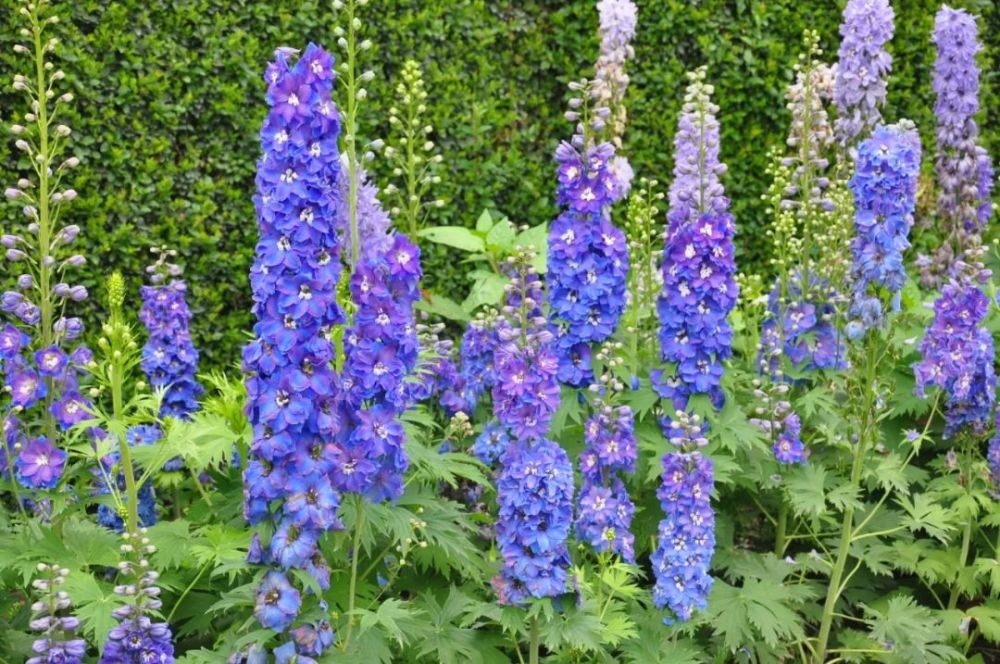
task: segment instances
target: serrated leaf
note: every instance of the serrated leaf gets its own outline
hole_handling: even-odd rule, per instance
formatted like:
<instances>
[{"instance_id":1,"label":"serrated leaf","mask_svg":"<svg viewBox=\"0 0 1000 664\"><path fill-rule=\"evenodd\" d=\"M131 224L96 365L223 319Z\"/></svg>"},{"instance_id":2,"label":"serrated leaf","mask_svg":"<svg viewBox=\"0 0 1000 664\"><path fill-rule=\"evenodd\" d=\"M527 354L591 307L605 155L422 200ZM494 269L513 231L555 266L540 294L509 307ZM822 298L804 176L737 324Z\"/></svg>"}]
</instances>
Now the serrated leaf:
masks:
<instances>
[{"instance_id":1,"label":"serrated leaf","mask_svg":"<svg viewBox=\"0 0 1000 664\"><path fill-rule=\"evenodd\" d=\"M156 547L156 551L153 555L153 559L156 569L161 571L171 568L180 566L190 555L189 547L192 540L189 523L183 519L178 519L173 521L164 521L156 524L148 529L148 535L151 541Z\"/></svg>"},{"instance_id":2,"label":"serrated leaf","mask_svg":"<svg viewBox=\"0 0 1000 664\"><path fill-rule=\"evenodd\" d=\"M827 477L827 470L818 464L811 464L804 466L798 466L785 473L784 484L786 489L785 493L796 514L805 515L819 515L824 513L826 507L825 488Z\"/></svg>"},{"instance_id":3,"label":"serrated leaf","mask_svg":"<svg viewBox=\"0 0 1000 664\"><path fill-rule=\"evenodd\" d=\"M1000 602L993 600L985 604L968 609L967 614L974 619L981 633L986 639L995 644L1000 644Z\"/></svg>"}]
</instances>

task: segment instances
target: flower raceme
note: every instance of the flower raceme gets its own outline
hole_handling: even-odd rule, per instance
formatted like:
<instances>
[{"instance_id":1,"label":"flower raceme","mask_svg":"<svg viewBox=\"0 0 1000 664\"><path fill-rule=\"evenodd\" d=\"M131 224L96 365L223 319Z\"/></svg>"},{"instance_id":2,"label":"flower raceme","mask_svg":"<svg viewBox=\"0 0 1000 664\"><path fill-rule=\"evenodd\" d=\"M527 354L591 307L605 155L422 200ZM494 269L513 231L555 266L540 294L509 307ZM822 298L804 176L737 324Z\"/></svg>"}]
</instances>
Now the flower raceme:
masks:
<instances>
[{"instance_id":1,"label":"flower raceme","mask_svg":"<svg viewBox=\"0 0 1000 664\"><path fill-rule=\"evenodd\" d=\"M336 513L341 498L334 486L338 465L332 440L341 430L341 386L332 366L335 350L326 332L346 319L335 298L342 273L336 211L340 203L339 114L331 99L334 72L332 56L312 43L295 63L291 65L292 49L278 49L265 74L269 112L260 133L263 155L258 164L256 206L260 236L250 277L256 318L253 341L242 352L248 398L247 412L254 434L245 475L244 514L252 525L268 520L274 524L274 536L264 546L256 539L250 558L255 562L275 563L283 568L299 568L313 574L322 588L328 587L327 568L316 545L322 532L342 527ZM293 620L272 620L274 613L258 612L265 626L283 631ZM258 600L271 591L263 584L258 590Z\"/></svg>"},{"instance_id":2,"label":"flower raceme","mask_svg":"<svg viewBox=\"0 0 1000 664\"><path fill-rule=\"evenodd\" d=\"M854 256L853 275L853 299L848 313L851 319L846 328L847 337L857 338L867 329L880 326L883 315L883 306L877 294L877 289L884 289L891 299L894 311L899 309L899 295L907 279L902 255L910 245L908 237L913 221L921 154L919 137L913 124L904 121L897 125L881 126L859 146L855 173L850 182L854 198L856 235L850 244Z\"/></svg>"},{"instance_id":3,"label":"flower raceme","mask_svg":"<svg viewBox=\"0 0 1000 664\"><path fill-rule=\"evenodd\" d=\"M657 492L665 517L659 524L658 545L651 558L656 581L652 596L657 607L670 609L672 615L664 619L665 624L688 621L696 610L704 610L713 580L709 571L715 544L715 517L710 502L714 483L713 464L699 450L707 444L703 425L697 416L690 416L679 410L669 425L668 437L674 448L663 457L662 485Z\"/></svg>"},{"instance_id":4,"label":"flower raceme","mask_svg":"<svg viewBox=\"0 0 1000 664\"><path fill-rule=\"evenodd\" d=\"M198 353L192 341L189 326L191 315L185 296L187 288L183 280L173 279L168 284L144 286L141 291L143 302L139 317L149 332L149 338L142 351L142 367L151 387L165 390L160 415L186 419L197 410L199 397L204 393L204 389L197 379Z\"/></svg>"},{"instance_id":5,"label":"flower raceme","mask_svg":"<svg viewBox=\"0 0 1000 664\"><path fill-rule=\"evenodd\" d=\"M520 604L528 599L560 595L566 590L569 555L566 543L572 523L573 499L573 472L566 451L546 437L551 419L559 404L558 362L553 345L553 335L540 311L544 303L541 282L530 267L531 254L522 252L508 260L511 282L508 287L503 315L497 330L498 344L495 354L496 383L493 388L493 409L499 425L510 434L510 442L500 454L500 470L497 482L498 513L496 523L497 544L503 558L503 566L493 583L502 604Z\"/></svg>"},{"instance_id":6,"label":"flower raceme","mask_svg":"<svg viewBox=\"0 0 1000 664\"><path fill-rule=\"evenodd\" d=\"M864 136L881 122L881 107L885 104L887 93L887 78L891 71L892 58L885 49L885 45L892 39L894 30L894 12L888 0L850 0L845 7L840 32L842 39L839 49L834 92L834 101L838 112L834 127L837 138L843 146L852 147L859 138Z\"/></svg>"},{"instance_id":7,"label":"flower raceme","mask_svg":"<svg viewBox=\"0 0 1000 664\"><path fill-rule=\"evenodd\" d=\"M731 355L732 331L727 319L738 298L733 243L735 227L719 177L726 169L718 160L719 126L715 118L718 108L710 102L711 87L705 83L705 69L691 73L675 146L677 157L669 194L670 206L662 270L663 289L658 301L661 359L672 368L653 370L652 381L660 396L671 401L675 409L685 409L692 394L708 394L716 407L722 407L723 397L720 381L723 371L722 362Z\"/></svg>"}]
</instances>

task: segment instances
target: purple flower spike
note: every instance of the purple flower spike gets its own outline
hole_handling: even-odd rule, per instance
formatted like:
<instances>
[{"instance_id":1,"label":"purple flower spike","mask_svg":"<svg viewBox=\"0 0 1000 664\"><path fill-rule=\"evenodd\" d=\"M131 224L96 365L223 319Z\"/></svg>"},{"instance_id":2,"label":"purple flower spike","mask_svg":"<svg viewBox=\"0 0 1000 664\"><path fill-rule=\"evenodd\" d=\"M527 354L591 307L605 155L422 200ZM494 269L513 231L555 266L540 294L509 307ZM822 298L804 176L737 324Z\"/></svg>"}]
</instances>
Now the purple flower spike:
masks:
<instances>
[{"instance_id":1,"label":"purple flower spike","mask_svg":"<svg viewBox=\"0 0 1000 664\"><path fill-rule=\"evenodd\" d=\"M894 12L888 0L850 0L844 10L840 32L842 39L838 53L839 61L835 80L834 99L838 112L834 128L841 145L852 147L858 138L865 135L881 122L881 108L886 102L887 78L891 70L892 57L885 51L885 46L892 38L894 30Z\"/></svg>"}]
</instances>

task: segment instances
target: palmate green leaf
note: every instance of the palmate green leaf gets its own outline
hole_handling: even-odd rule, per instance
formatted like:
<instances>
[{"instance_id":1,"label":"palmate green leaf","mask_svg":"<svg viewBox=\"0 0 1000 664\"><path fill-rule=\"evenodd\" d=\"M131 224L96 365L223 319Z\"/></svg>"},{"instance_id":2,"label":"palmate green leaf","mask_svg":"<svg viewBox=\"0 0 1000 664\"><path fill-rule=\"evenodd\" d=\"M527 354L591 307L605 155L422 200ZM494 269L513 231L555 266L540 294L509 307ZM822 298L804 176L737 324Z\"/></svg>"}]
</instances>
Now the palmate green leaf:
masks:
<instances>
[{"instance_id":1,"label":"palmate green leaf","mask_svg":"<svg viewBox=\"0 0 1000 664\"><path fill-rule=\"evenodd\" d=\"M415 304L414 308L440 317L459 322L467 322L471 317L470 313L464 309L461 305L450 298L436 293L425 293L424 297Z\"/></svg>"},{"instance_id":2,"label":"palmate green leaf","mask_svg":"<svg viewBox=\"0 0 1000 664\"><path fill-rule=\"evenodd\" d=\"M756 426L750 423L742 409L736 404L734 399L728 399L720 412L712 418L709 434L712 439L717 440L723 448L733 452L755 448L763 449L767 444L763 432Z\"/></svg>"},{"instance_id":3,"label":"palmate green leaf","mask_svg":"<svg viewBox=\"0 0 1000 664\"><path fill-rule=\"evenodd\" d=\"M602 640L602 624L598 614L599 610L596 601L592 598L587 598L580 607L573 605L566 606L563 612L555 615L552 619L540 625L540 632L542 641L548 649L556 651L564 647L571 647L579 651L594 652L601 648Z\"/></svg>"},{"instance_id":4,"label":"palmate green leaf","mask_svg":"<svg viewBox=\"0 0 1000 664\"><path fill-rule=\"evenodd\" d=\"M124 604L123 598L113 593L109 587L100 583L87 572L70 573L65 587L73 601L73 614L80 619L82 634L103 649L108 632L118 621L111 615L115 609Z\"/></svg>"},{"instance_id":5,"label":"palmate green leaf","mask_svg":"<svg viewBox=\"0 0 1000 664\"><path fill-rule=\"evenodd\" d=\"M922 530L932 537L943 543L949 543L951 532L955 530L954 515L950 510L937 503L929 493L914 494L912 500L906 496L900 496L896 499L898 504L906 513L903 519L903 523L912 533Z\"/></svg>"},{"instance_id":6,"label":"palmate green leaf","mask_svg":"<svg viewBox=\"0 0 1000 664\"><path fill-rule=\"evenodd\" d=\"M785 472L784 483L786 497L796 514L816 516L824 513L826 508L825 491L827 480L827 470L818 464L810 464L805 466L797 466Z\"/></svg>"},{"instance_id":7,"label":"palmate green leaf","mask_svg":"<svg viewBox=\"0 0 1000 664\"><path fill-rule=\"evenodd\" d=\"M984 638L995 644L1000 644L1000 601L996 600L990 600L984 604L970 608L967 612L968 616L974 619L976 624Z\"/></svg>"},{"instance_id":8,"label":"palmate green leaf","mask_svg":"<svg viewBox=\"0 0 1000 664\"><path fill-rule=\"evenodd\" d=\"M496 255L505 255L512 252L516 244L517 236L514 226L509 219L504 218L497 221L487 233L485 239L487 250Z\"/></svg>"},{"instance_id":9,"label":"palmate green leaf","mask_svg":"<svg viewBox=\"0 0 1000 664\"><path fill-rule=\"evenodd\" d=\"M244 562L249 545L249 533L242 529L229 528L219 525L208 525L200 530L190 546L191 555L199 566L210 566L214 568L224 565Z\"/></svg>"},{"instance_id":10,"label":"palmate green leaf","mask_svg":"<svg viewBox=\"0 0 1000 664\"><path fill-rule=\"evenodd\" d=\"M829 389L821 385L815 387L804 394L800 398L796 400L797 411L805 418L812 418L819 414L823 414L835 411L837 406Z\"/></svg>"},{"instance_id":11,"label":"palmate green leaf","mask_svg":"<svg viewBox=\"0 0 1000 664\"><path fill-rule=\"evenodd\" d=\"M481 306L495 306L500 303L506 286L509 280L505 277L490 271L482 270L474 270L470 274L474 281L469 293L461 305L464 310L470 312L474 311Z\"/></svg>"},{"instance_id":12,"label":"palmate green leaf","mask_svg":"<svg viewBox=\"0 0 1000 664\"><path fill-rule=\"evenodd\" d=\"M396 598L383 599L375 612L365 609L356 609L353 614L360 617L359 628L362 634L370 630L377 628L402 647L427 636L428 627L421 619L425 612L414 607L412 603Z\"/></svg>"},{"instance_id":13,"label":"palmate green leaf","mask_svg":"<svg viewBox=\"0 0 1000 664\"><path fill-rule=\"evenodd\" d=\"M411 467L411 477L429 484L445 483L454 488L462 479L478 485L488 486L492 483L487 477L487 467L476 458L463 452L450 452L442 453L423 444L409 436L406 447Z\"/></svg>"},{"instance_id":14,"label":"palmate green leaf","mask_svg":"<svg viewBox=\"0 0 1000 664\"><path fill-rule=\"evenodd\" d=\"M1000 561L996 558L977 558L973 564L977 577L984 578L990 589L990 595L1000 597Z\"/></svg>"},{"instance_id":15,"label":"palmate green leaf","mask_svg":"<svg viewBox=\"0 0 1000 664\"><path fill-rule=\"evenodd\" d=\"M804 633L799 615L789 606L788 602L797 602L789 588L781 583L766 582L754 579L748 580L740 587L732 586L717 578L710 594L708 608L705 613L706 622L711 625L715 634L721 637L729 652L734 652L744 644L762 640L771 647L803 637Z\"/></svg>"},{"instance_id":16,"label":"palmate green leaf","mask_svg":"<svg viewBox=\"0 0 1000 664\"><path fill-rule=\"evenodd\" d=\"M453 585L442 603L431 592L425 592L420 596L418 606L427 615L431 627L417 647L418 657L427 657L442 664L478 664L484 661L506 661L502 653L494 647L489 646L475 629L459 625L472 600ZM488 655L484 655L487 650L494 651ZM503 659L496 660L497 655Z\"/></svg>"},{"instance_id":17,"label":"palmate green leaf","mask_svg":"<svg viewBox=\"0 0 1000 664\"><path fill-rule=\"evenodd\" d=\"M964 655L947 644L949 635L943 630L943 622L927 608L917 604L913 598L907 595L897 595L876 607L861 605L866 615L866 621L870 624L870 637L880 643L892 642L893 646L892 654L895 660L909 664L939 664L964 661Z\"/></svg>"},{"instance_id":18,"label":"palmate green leaf","mask_svg":"<svg viewBox=\"0 0 1000 664\"><path fill-rule=\"evenodd\" d=\"M220 466L231 459L234 445L241 440L244 432L235 432L230 428L227 420L222 416L201 411L190 421L170 419L164 438L151 445L137 446L133 448L133 455L136 461L148 475L154 475L169 459L180 456L184 461L187 468L196 473Z\"/></svg>"},{"instance_id":19,"label":"palmate green leaf","mask_svg":"<svg viewBox=\"0 0 1000 664\"><path fill-rule=\"evenodd\" d=\"M156 550L152 556L154 567L160 571L181 566L190 556L189 548L192 541L192 536L190 532L190 525L185 519L179 519L172 521L162 521L148 528L148 535Z\"/></svg>"}]
</instances>

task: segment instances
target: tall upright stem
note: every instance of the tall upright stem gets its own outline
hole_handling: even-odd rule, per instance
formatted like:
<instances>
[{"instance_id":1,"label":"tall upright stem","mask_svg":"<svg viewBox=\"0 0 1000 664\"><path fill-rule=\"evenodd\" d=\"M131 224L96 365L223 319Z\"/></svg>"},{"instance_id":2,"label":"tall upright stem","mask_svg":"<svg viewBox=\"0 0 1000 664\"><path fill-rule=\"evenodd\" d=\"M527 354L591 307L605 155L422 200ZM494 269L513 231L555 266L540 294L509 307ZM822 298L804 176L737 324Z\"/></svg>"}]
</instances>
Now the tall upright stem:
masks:
<instances>
[{"instance_id":1,"label":"tall upright stem","mask_svg":"<svg viewBox=\"0 0 1000 664\"><path fill-rule=\"evenodd\" d=\"M351 641L354 625L354 612L356 604L356 593L361 536L364 520L364 498L356 494L356 505L355 526L353 535L351 557L351 575L349 584L348 619L347 631L342 650L347 651Z\"/></svg>"},{"instance_id":2,"label":"tall upright stem","mask_svg":"<svg viewBox=\"0 0 1000 664\"><path fill-rule=\"evenodd\" d=\"M853 532L854 506L849 504L844 509L839 545L829 581L815 652L815 664L824 664L836 605L843 591L842 585L844 572L853 540ZM858 444L854 454L850 479L850 487L856 492L860 486L866 450L867 450L872 427L877 424L874 412L875 398L873 383L877 368L876 342L869 336L866 341L867 345L867 354L863 382L860 387L863 393L861 418L858 434Z\"/></svg>"},{"instance_id":3,"label":"tall upright stem","mask_svg":"<svg viewBox=\"0 0 1000 664\"><path fill-rule=\"evenodd\" d=\"M539 660L540 634L537 616L532 619L530 630L529 657L529 664L538 664Z\"/></svg>"},{"instance_id":4,"label":"tall upright stem","mask_svg":"<svg viewBox=\"0 0 1000 664\"><path fill-rule=\"evenodd\" d=\"M138 489L128 443L125 435L119 435L118 439L122 469L125 476L127 500L126 507L126 532L133 533L138 532ZM124 372L120 362L114 360L111 369L112 414L115 421L120 423L124 420L123 393Z\"/></svg>"},{"instance_id":5,"label":"tall upright stem","mask_svg":"<svg viewBox=\"0 0 1000 664\"><path fill-rule=\"evenodd\" d=\"M974 519L970 513L966 519L958 563L959 574L961 574L966 565L971 544L972 529ZM956 608L961 594L958 582L956 581L952 588L947 606L948 610L952 610Z\"/></svg>"},{"instance_id":6,"label":"tall upright stem","mask_svg":"<svg viewBox=\"0 0 1000 664\"><path fill-rule=\"evenodd\" d=\"M348 160L349 220L351 244L351 267L355 266L359 260L360 244L357 203L358 193L357 116L357 101L356 53L357 47L355 21L355 0L348 0L347 5L348 20L347 33L347 67L345 73L347 92L346 103L347 107L346 122L347 133L345 139Z\"/></svg>"}]
</instances>

